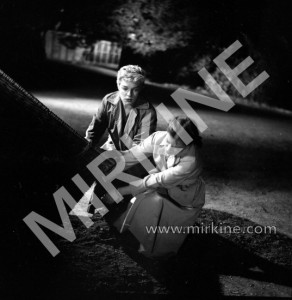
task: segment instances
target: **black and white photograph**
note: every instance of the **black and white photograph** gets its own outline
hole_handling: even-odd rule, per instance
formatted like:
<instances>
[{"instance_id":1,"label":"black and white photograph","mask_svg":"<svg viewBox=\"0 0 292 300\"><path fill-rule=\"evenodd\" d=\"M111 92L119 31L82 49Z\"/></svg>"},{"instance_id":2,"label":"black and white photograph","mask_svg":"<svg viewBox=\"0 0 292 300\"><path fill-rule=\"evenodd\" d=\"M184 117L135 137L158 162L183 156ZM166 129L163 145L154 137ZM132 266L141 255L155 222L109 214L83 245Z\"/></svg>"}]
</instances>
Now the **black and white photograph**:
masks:
<instances>
[{"instance_id":1,"label":"black and white photograph","mask_svg":"<svg viewBox=\"0 0 292 300\"><path fill-rule=\"evenodd\" d=\"M292 299L292 80L291 71L292 29L291 0L249 0L75 0L0 0L0 120L1 198L2 208L1 237L0 298L4 300L103 299L216 299L222 298Z\"/></svg>"}]
</instances>

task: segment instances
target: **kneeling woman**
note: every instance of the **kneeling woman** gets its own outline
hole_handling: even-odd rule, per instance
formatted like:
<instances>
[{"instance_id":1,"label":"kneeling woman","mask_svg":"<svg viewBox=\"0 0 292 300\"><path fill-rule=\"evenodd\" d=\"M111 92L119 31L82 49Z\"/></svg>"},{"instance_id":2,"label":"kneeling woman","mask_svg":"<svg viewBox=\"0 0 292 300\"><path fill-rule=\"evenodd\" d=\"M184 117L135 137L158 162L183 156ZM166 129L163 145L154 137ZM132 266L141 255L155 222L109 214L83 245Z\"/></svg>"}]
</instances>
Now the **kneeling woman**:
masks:
<instances>
[{"instance_id":1,"label":"kneeling woman","mask_svg":"<svg viewBox=\"0 0 292 300\"><path fill-rule=\"evenodd\" d=\"M122 187L119 190L122 195L130 195L134 196L127 211L115 222L121 233L128 228L140 243L140 252L147 256L156 257L169 256L175 254L179 249L187 235L187 227L194 224L205 202L205 188L204 181L201 179L202 165L199 153L202 142L197 128L188 117L176 117L169 125L166 131L159 131L154 133L147 138L140 144L127 151L122 152L126 162L126 168L131 166L147 156L152 156L155 163L155 169L150 171L148 176L138 181L135 186L131 185ZM191 142L187 146L177 133L184 132L188 137Z\"/></svg>"}]
</instances>

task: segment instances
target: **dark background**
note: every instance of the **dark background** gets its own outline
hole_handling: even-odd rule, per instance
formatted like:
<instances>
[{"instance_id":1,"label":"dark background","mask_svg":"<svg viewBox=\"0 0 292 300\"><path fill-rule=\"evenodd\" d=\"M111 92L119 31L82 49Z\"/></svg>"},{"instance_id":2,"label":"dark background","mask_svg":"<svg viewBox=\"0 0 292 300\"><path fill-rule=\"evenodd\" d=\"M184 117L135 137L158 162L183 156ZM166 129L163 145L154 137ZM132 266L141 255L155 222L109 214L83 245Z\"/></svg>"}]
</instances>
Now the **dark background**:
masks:
<instances>
[{"instance_id":1,"label":"dark background","mask_svg":"<svg viewBox=\"0 0 292 300\"><path fill-rule=\"evenodd\" d=\"M183 84L192 88L205 85L197 73L204 65L231 96L238 97L238 93L226 78L216 68L212 60L225 48L238 39L244 46L227 61L231 66L235 66L249 55L256 61L240 77L246 84L264 70L270 75L271 79L264 85L248 96L248 100L280 107L291 109L291 76L290 72L291 26L290 1L263 0L259 1L230 1L174 0L156 1L142 0L134 1L130 0L122 1L117 0L51 1L30 1L2 0L0 6L0 65L3 70L26 86L40 84L46 71L43 65L45 58L43 38L47 30L66 31L85 35L86 40L70 39L62 40L73 47L81 43L90 43L98 38L118 42L123 48L122 58L120 64L139 63L148 71L148 76L152 81Z\"/></svg>"}]
</instances>

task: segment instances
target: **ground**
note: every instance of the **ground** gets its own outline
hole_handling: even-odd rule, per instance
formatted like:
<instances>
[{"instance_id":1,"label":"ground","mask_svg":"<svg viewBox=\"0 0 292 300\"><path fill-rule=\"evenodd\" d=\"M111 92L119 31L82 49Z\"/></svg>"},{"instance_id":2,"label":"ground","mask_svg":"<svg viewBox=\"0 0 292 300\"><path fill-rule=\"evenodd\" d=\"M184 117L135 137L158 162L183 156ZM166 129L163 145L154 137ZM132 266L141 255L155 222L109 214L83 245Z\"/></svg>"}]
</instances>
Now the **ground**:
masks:
<instances>
[{"instance_id":1,"label":"ground","mask_svg":"<svg viewBox=\"0 0 292 300\"><path fill-rule=\"evenodd\" d=\"M138 245L134 238L128 233L120 235L98 214L93 215L94 225L87 229L75 215L71 217L78 238L71 243L63 239L59 243L61 252L55 262L62 261L62 268L56 267L53 278L49 278L49 285L41 290L48 298L72 295L85 295L105 297L127 296L144 299L154 295L163 297L173 295L186 296L241 296L292 297L292 224L291 181L292 119L291 114L257 107L248 107L238 103L231 111L226 113L199 106L193 106L209 127L202 135L204 143L203 152L205 166L204 177L207 188L206 203L196 225L240 226L243 230L250 226L261 232L267 226L275 226L277 232L246 233L232 234L226 233L190 234L177 256L169 260L158 261L145 258L136 252ZM115 89L114 73L101 69L90 71L71 67L52 65L50 71L56 78L50 81L50 85L31 90L33 94L78 132L83 135L103 96ZM175 114L180 113L170 96L173 89L149 83L147 95L156 106L162 102ZM165 128L166 124L159 115L159 129Z\"/></svg>"}]
</instances>

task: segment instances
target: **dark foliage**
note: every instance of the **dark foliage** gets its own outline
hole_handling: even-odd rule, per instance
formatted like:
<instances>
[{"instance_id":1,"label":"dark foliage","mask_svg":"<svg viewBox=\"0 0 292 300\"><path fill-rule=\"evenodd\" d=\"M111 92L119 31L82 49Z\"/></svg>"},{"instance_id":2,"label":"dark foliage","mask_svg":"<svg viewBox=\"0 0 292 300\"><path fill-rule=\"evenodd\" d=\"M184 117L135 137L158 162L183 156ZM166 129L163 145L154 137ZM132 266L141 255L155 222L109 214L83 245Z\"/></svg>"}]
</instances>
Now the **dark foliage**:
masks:
<instances>
[{"instance_id":1,"label":"dark foliage","mask_svg":"<svg viewBox=\"0 0 292 300\"><path fill-rule=\"evenodd\" d=\"M249 95L247 99L291 109L291 103L288 99L291 92L291 79L289 63L291 22L289 1L264 0L258 1L215 1L171 0L159 1L151 0L127 1L117 0L97 1L89 0L73 2L68 0L58 1L3 1L0 7L0 38L2 46L0 50L0 67L20 82L31 81L37 83L44 59L43 36L48 29L78 33L82 42L89 44L98 39L105 39L119 42L124 48L121 63L139 63L147 69L150 78L155 81L183 84L193 88L204 85L203 81L198 77L197 72L204 65L231 96L238 97L239 95L227 79L216 68L212 60L234 41L239 40L244 46L229 61L234 66L250 55L256 62L239 77L247 84L265 69L271 78L257 91ZM81 41L62 37L63 42L72 46L77 45Z\"/></svg>"}]
</instances>

